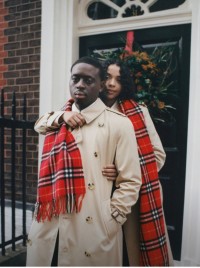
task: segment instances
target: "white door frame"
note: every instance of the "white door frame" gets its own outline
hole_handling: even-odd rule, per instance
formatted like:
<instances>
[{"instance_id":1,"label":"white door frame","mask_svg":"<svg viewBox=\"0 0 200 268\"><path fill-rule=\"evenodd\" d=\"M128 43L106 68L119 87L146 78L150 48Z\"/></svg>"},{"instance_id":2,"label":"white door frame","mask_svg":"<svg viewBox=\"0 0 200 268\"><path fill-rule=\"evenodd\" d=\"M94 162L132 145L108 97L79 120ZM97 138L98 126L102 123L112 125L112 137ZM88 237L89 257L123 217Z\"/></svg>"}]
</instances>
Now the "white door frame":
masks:
<instances>
[{"instance_id":1,"label":"white door frame","mask_svg":"<svg viewBox=\"0 0 200 268\"><path fill-rule=\"evenodd\" d=\"M199 99L200 101L200 53L199 49L200 45L200 0L188 0L187 4L182 6L182 10L171 10L163 12L149 14L144 18L135 18L122 21L118 23L108 22L105 23L101 22L99 26L95 25L83 25L79 24L81 11L80 4L87 0L42 0L42 29L41 52L40 92L40 114L60 108L69 96L69 91L68 86L70 71L70 67L73 61L79 57L79 36L83 36L102 33L146 28L181 24L186 23L192 23L191 49L190 80L189 116L188 133L186 176L185 200L184 213L182 251L181 262L175 264L182 266L200 266L200 256L199 252L200 244L200 233L199 229L200 219L200 198L199 191L200 187L199 170L200 142L200 126L199 122L200 110ZM42 142L40 138L40 156L41 152Z\"/></svg>"}]
</instances>

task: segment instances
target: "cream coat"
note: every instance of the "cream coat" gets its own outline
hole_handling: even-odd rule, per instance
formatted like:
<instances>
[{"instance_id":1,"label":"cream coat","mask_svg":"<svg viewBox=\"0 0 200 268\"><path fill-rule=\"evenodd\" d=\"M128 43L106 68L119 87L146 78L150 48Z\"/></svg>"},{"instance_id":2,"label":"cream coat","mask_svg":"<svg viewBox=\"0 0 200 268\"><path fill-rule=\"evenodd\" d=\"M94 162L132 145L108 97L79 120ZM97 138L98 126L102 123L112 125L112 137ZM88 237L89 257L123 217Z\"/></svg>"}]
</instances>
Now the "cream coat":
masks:
<instances>
[{"instance_id":1,"label":"cream coat","mask_svg":"<svg viewBox=\"0 0 200 268\"><path fill-rule=\"evenodd\" d=\"M165 162L166 156L165 152L160 139L154 125L147 108L141 104L140 108L141 107L144 117L145 122L149 135L153 148L155 154L158 171L162 168ZM35 131L41 134L45 134L49 131L56 129L61 125L58 123L59 119L64 112L65 111L57 111L55 112L51 112L47 113L39 118L36 122L35 125ZM110 108L116 111L120 110L119 109L116 101L115 104Z\"/></svg>"},{"instance_id":2,"label":"cream coat","mask_svg":"<svg viewBox=\"0 0 200 268\"><path fill-rule=\"evenodd\" d=\"M139 245L140 238L139 217L139 209L138 202L136 205L132 207L132 213L127 216L127 220L124 225L123 227L126 244L129 262L130 267L131 266L139 266L140 262L139 261L140 254ZM165 163L166 155L160 139L146 106L141 105L140 107L143 113L145 123L153 148L155 154L158 171L158 173ZM169 265L172 266L174 265L172 253L166 224L165 225L166 235L168 251L169 261ZM119 110L117 102L111 108L117 111ZM160 183L160 189L162 195L162 187Z\"/></svg>"},{"instance_id":3,"label":"cream coat","mask_svg":"<svg viewBox=\"0 0 200 268\"><path fill-rule=\"evenodd\" d=\"M137 202L139 190L141 185L141 175L135 135L130 120L123 115L109 109L98 99L94 104L81 111L87 123L81 128L73 130L73 134L81 153L82 158L85 181L87 188L81 211L80 213L69 215L65 214L53 219L51 222L33 222L28 238L27 253L27 266L50 266L56 241L56 237L59 229L59 243L58 266L122 266L122 224L126 221L126 217L131 211L131 207ZM101 171L103 166L114 162L119 173L116 182L117 189L114 192L111 199L112 183L103 176ZM111 217L112 212L116 218Z\"/></svg>"},{"instance_id":4,"label":"cream coat","mask_svg":"<svg viewBox=\"0 0 200 268\"><path fill-rule=\"evenodd\" d=\"M137 203L132 209L132 213L127 216L127 220L123 226L128 255L129 261L130 266L139 266L139 216ZM166 156L165 152L160 139L154 125L149 113L147 107L141 104L141 108L144 116L144 119L149 135L153 148L155 154L158 171L162 168L165 162ZM56 129L60 126L58 122L60 117L65 112L61 111L47 113L40 118L38 120L35 125L35 130L41 134L46 134L47 131L51 131L52 129ZM168 246L168 250L170 262L170 266L173 266L173 258L167 231L167 227L166 229L167 240ZM120 110L116 101L111 108L116 111ZM162 194L162 188L160 184L161 190Z\"/></svg>"}]
</instances>

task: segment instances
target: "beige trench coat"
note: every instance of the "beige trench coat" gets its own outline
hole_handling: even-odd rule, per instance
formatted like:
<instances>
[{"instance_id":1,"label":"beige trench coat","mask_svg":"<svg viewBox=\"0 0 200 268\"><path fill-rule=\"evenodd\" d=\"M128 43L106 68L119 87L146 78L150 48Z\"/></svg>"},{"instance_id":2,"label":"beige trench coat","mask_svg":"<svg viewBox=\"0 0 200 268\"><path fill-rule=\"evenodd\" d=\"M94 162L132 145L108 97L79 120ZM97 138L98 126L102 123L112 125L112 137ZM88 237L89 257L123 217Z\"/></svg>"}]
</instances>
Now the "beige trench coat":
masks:
<instances>
[{"instance_id":1,"label":"beige trench coat","mask_svg":"<svg viewBox=\"0 0 200 268\"><path fill-rule=\"evenodd\" d=\"M136 205L132 207L132 213L127 216L127 220L123 226L124 233L126 244L129 263L130 266L139 266L140 262L139 261L140 255L139 244L140 238L139 215L139 209L138 202ZM151 118L148 110L146 106L140 105L141 109L143 113L145 123L153 148L155 154L158 171L159 172L163 166L165 162L166 156L166 154L162 145L161 141ZM165 225L166 235L168 251L169 261L169 265L172 266L174 265L172 253L166 224ZM117 101L112 107L112 109L119 111ZM161 195L162 193L162 187L160 183Z\"/></svg>"},{"instance_id":2,"label":"beige trench coat","mask_svg":"<svg viewBox=\"0 0 200 268\"><path fill-rule=\"evenodd\" d=\"M27 266L50 266L54 250L57 234L59 229L59 243L58 266L122 266L122 225L126 220L126 215L131 212L131 208L137 201L141 183L141 175L135 135L131 123L127 117L109 109L98 99L94 104L81 111L87 123L81 128L73 130L73 134L81 153L82 158L85 181L87 188L81 211L80 213L75 213L71 215L65 214L53 219L51 222L33 222L28 238L27 253ZM112 186L112 182L108 181L102 174L102 167L110 163L114 163L119 173L116 183L117 188L114 192L111 199ZM110 214L114 214L115 220Z\"/></svg>"},{"instance_id":3,"label":"beige trench coat","mask_svg":"<svg viewBox=\"0 0 200 268\"><path fill-rule=\"evenodd\" d=\"M139 216L137 203L132 209L132 213L127 216L127 220L123 226L128 256L130 266L139 266L139 257L140 253L139 248ZM147 107L143 105L139 106L141 107L144 117L145 122L149 135L153 148L155 154L158 171L162 168L165 162L166 156L165 152L160 139L154 125L149 113ZM56 129L60 126L59 123L59 119L63 113L63 111L57 111L55 112L47 113L40 118L38 120L35 125L35 130L42 134L46 134L47 131L51 131L52 129ZM166 229L167 241L168 245L168 249L170 264L170 266L173 266L173 258L167 231L167 227ZM116 101L111 108L118 112L119 109L118 104ZM162 194L162 188L160 184L161 190Z\"/></svg>"},{"instance_id":4,"label":"beige trench coat","mask_svg":"<svg viewBox=\"0 0 200 268\"><path fill-rule=\"evenodd\" d=\"M145 122L149 135L153 148L155 154L158 171L162 168L165 162L166 156L165 152L160 139L154 125L147 108L141 104L140 108L141 107L144 117ZM57 112L53 112L47 113L39 118L35 124L35 131L36 131L41 134L45 135L48 131L51 131L60 127L60 125L58 122L64 111L55 111ZM111 108L112 109L116 111L119 111L118 105L116 101Z\"/></svg>"}]
</instances>

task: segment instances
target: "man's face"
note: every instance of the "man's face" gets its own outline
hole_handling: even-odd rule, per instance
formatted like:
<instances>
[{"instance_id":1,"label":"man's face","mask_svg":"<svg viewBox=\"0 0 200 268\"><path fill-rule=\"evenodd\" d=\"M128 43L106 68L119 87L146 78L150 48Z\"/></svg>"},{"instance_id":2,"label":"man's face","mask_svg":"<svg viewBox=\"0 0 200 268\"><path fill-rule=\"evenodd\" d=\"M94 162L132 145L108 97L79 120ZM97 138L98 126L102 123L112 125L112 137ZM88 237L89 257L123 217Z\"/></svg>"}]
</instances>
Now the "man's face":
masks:
<instances>
[{"instance_id":1,"label":"man's face","mask_svg":"<svg viewBox=\"0 0 200 268\"><path fill-rule=\"evenodd\" d=\"M72 97L75 101L77 107L81 110L87 107L95 101L98 97L102 82L101 81L99 73L99 69L89 64L83 63L77 63L73 68L71 72L71 76L69 86L70 84L70 92Z\"/></svg>"}]
</instances>

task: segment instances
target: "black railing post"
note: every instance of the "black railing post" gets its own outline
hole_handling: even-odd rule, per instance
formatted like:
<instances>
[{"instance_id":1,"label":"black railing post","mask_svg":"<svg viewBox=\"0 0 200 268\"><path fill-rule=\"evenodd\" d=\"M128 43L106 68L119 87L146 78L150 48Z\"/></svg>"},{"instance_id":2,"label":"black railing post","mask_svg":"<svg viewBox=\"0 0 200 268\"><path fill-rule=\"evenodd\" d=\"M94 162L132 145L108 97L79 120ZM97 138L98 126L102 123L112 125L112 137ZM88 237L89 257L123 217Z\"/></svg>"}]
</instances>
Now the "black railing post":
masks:
<instances>
[{"instance_id":1,"label":"black railing post","mask_svg":"<svg viewBox=\"0 0 200 268\"><path fill-rule=\"evenodd\" d=\"M0 177L1 195L1 237L2 251L2 255L5 256L5 187L4 168L4 126L0 127ZM1 93L1 105L0 114L0 118L3 118L4 116L4 91L2 88Z\"/></svg>"},{"instance_id":2,"label":"black railing post","mask_svg":"<svg viewBox=\"0 0 200 268\"><path fill-rule=\"evenodd\" d=\"M12 145L11 152L12 150L11 155L11 180L12 198L12 250L15 250L15 225L16 221L15 216L15 200L16 196L15 191L16 193L15 173L15 167L16 169L15 160L15 154L16 146L15 148L16 138L16 130L15 126L12 127L11 138L11 147ZM13 92L12 103L12 120L15 120L16 116L16 101L15 92Z\"/></svg>"},{"instance_id":3,"label":"black railing post","mask_svg":"<svg viewBox=\"0 0 200 268\"><path fill-rule=\"evenodd\" d=\"M9 118L4 114L5 98L4 100L5 95L3 91L0 92L1 101L0 99L0 186L0 190L1 221L1 225L0 236L1 234L0 248L3 256L6 254L5 246L12 245L12 250L16 250L16 241L22 241L25 247L26 241L26 220L27 216L26 209L27 209L26 205L26 176L27 172L26 168L26 161L27 131L28 129L33 130L34 126L34 122L30 122L26 120L26 97L24 93L23 117L22 120L16 120L16 96L13 92L12 99L12 114ZM16 235L16 199L17 201L16 192L16 186L18 186L16 179L17 178L16 173L17 164L16 155L17 129L22 131L21 139L22 150L20 153L22 157L22 162L19 156L19 164L22 169L21 183L22 181L22 194L21 198L22 204L22 229L20 235ZM11 186L11 227L8 231L8 226L6 226L5 219L5 199L7 195L6 188L5 189L6 184L5 179L6 178L5 174L10 178ZM10 159L9 164L11 164L11 172L5 168L6 161ZM6 146L11 144L11 148L8 147L8 154L5 154L5 142L7 137L8 137ZM5 129L12 130L9 133L5 132ZM7 237L7 231L9 236L11 231L11 239ZM10 150L11 152L11 156L9 156ZM21 148L19 145L19 151Z\"/></svg>"},{"instance_id":4,"label":"black railing post","mask_svg":"<svg viewBox=\"0 0 200 268\"><path fill-rule=\"evenodd\" d=\"M23 211L22 223L23 229L23 244L25 247L26 243L26 234L27 236L26 229L26 131L25 126L22 131L22 193ZM23 106L23 120L26 121L26 96L24 93Z\"/></svg>"}]
</instances>

